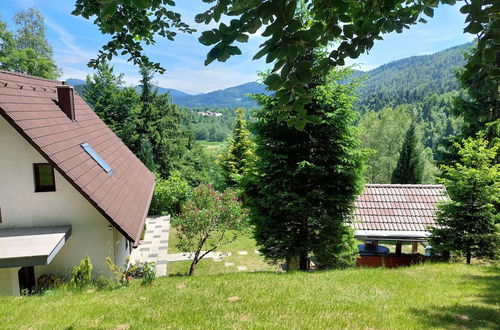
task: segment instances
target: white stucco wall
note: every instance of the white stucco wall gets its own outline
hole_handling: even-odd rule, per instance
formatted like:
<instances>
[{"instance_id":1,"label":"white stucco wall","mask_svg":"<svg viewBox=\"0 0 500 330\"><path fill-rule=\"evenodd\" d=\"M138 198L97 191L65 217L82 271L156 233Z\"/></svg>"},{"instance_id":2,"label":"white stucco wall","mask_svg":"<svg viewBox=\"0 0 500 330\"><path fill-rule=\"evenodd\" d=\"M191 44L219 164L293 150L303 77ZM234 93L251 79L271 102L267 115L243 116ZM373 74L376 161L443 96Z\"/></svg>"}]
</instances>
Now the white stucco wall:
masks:
<instances>
[{"instance_id":1,"label":"white stucco wall","mask_svg":"<svg viewBox=\"0 0 500 330\"><path fill-rule=\"evenodd\" d=\"M105 263L105 258L109 256L113 259L115 263L121 266L128 252L125 248L125 238L115 228L111 227L109 222L63 177L55 170L56 191L34 193L34 186L33 163L47 162L4 118L0 116L0 204L2 215L2 223L0 223L0 230L9 228L24 227L34 227L56 225L72 225L72 235L49 265L35 267L35 277L45 274L69 275L72 269L82 258L89 256L92 261L95 275L108 272L108 268Z\"/></svg>"},{"instance_id":2,"label":"white stucco wall","mask_svg":"<svg viewBox=\"0 0 500 330\"><path fill-rule=\"evenodd\" d=\"M19 291L18 274L19 268L0 268L0 295L12 295L17 296L21 293Z\"/></svg>"}]
</instances>

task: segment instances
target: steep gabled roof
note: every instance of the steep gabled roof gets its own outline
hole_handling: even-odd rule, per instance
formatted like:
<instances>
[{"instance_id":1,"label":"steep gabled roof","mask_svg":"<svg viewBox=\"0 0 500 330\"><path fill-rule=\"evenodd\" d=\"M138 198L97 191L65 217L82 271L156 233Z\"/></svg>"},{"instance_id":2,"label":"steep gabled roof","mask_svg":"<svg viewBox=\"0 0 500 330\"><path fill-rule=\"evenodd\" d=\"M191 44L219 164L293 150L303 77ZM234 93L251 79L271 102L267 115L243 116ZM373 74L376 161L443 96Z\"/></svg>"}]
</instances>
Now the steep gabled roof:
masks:
<instances>
[{"instance_id":1,"label":"steep gabled roof","mask_svg":"<svg viewBox=\"0 0 500 330\"><path fill-rule=\"evenodd\" d=\"M396 231L419 232L428 232L427 226L436 226L435 217L438 202L448 199L445 189L443 185L425 185L421 184L417 185L381 184L367 184L363 193L355 203L354 221L352 225L355 230L370 231Z\"/></svg>"},{"instance_id":2,"label":"steep gabled roof","mask_svg":"<svg viewBox=\"0 0 500 330\"><path fill-rule=\"evenodd\" d=\"M74 98L76 122L71 121L56 103L58 98L56 88L61 82L34 77L0 70L0 114L36 149L90 202L122 233L137 245L139 241L146 216L150 205L155 183L155 177L83 100L75 91ZM87 142L113 169L113 175L109 175L82 147Z\"/></svg>"}]
</instances>

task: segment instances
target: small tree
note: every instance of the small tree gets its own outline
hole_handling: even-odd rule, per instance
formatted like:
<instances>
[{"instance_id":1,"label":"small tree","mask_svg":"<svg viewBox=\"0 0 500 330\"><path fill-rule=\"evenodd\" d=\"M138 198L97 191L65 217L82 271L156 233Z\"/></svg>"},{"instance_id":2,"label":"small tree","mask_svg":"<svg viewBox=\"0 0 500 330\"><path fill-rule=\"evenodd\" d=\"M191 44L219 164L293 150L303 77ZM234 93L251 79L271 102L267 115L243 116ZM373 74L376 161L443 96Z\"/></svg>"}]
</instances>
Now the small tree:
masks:
<instances>
[{"instance_id":1,"label":"small tree","mask_svg":"<svg viewBox=\"0 0 500 330\"><path fill-rule=\"evenodd\" d=\"M495 158L500 147L498 142L493 146L488 146L488 141L480 136L476 139L470 138L464 140L462 144L455 144L461 161L451 166L443 166L445 178L441 180L445 185L451 200L440 205L437 217L438 228L432 229L431 243L435 252L448 256L452 253L466 256L467 263L470 264L471 257L488 257L493 258L498 256L499 238L495 224L499 222L500 218L498 211L500 200L500 164L495 163Z\"/></svg>"},{"instance_id":2,"label":"small tree","mask_svg":"<svg viewBox=\"0 0 500 330\"><path fill-rule=\"evenodd\" d=\"M225 153L221 157L220 162L223 172L225 183L229 186L233 186L237 184L241 181L241 177L251 168L252 164L255 160L255 156L254 151L255 147L253 142L250 137L250 133L246 126L245 116L243 108L236 110L238 115L233 132L233 136Z\"/></svg>"},{"instance_id":3,"label":"small tree","mask_svg":"<svg viewBox=\"0 0 500 330\"><path fill-rule=\"evenodd\" d=\"M416 126L414 122L412 122L406 133L406 135L402 145L397 165L392 174L391 183L404 184L415 184L422 183L423 171L423 164L422 153L419 147L419 143L416 130Z\"/></svg>"},{"instance_id":4,"label":"small tree","mask_svg":"<svg viewBox=\"0 0 500 330\"><path fill-rule=\"evenodd\" d=\"M193 274L196 266L201 259L209 253L221 246L235 241L245 226L246 217L246 213L241 204L237 199L235 191L229 189L222 193L215 190L209 185L202 184L198 187L193 189L192 196L181 208L181 212L179 216L175 218L172 223L176 228L179 242L176 246L181 250L187 252L194 251L194 257L189 270L189 275ZM202 252L205 247L206 251Z\"/></svg>"},{"instance_id":5,"label":"small tree","mask_svg":"<svg viewBox=\"0 0 500 330\"><path fill-rule=\"evenodd\" d=\"M84 257L86 258L82 259L79 265L74 267L72 271L72 276L70 280L71 284L78 288L82 288L89 285L92 279L92 270L93 266L89 257Z\"/></svg>"}]
</instances>

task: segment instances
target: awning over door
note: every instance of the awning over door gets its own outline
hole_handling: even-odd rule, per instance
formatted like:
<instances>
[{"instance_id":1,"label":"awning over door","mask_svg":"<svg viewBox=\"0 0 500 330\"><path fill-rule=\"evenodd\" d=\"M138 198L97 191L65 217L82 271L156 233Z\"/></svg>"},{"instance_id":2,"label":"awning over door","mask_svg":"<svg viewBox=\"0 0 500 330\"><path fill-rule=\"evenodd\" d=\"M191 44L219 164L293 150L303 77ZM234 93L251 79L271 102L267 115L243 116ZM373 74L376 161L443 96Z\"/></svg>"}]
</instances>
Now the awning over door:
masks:
<instances>
[{"instance_id":1,"label":"awning over door","mask_svg":"<svg viewBox=\"0 0 500 330\"><path fill-rule=\"evenodd\" d=\"M43 265L49 264L71 235L71 226L52 226L50 227L20 228L12 229L6 229L0 230L0 268L21 267Z\"/></svg>"}]
</instances>

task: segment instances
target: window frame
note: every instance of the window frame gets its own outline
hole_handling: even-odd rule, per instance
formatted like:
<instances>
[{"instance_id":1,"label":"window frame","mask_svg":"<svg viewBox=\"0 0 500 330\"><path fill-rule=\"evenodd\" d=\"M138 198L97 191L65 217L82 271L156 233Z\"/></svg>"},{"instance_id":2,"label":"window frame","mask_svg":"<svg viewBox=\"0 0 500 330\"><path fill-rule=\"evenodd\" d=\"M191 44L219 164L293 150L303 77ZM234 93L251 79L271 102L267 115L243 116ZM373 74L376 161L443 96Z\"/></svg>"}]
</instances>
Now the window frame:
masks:
<instances>
[{"instance_id":1,"label":"window frame","mask_svg":"<svg viewBox=\"0 0 500 330\"><path fill-rule=\"evenodd\" d=\"M42 192L52 192L56 191L55 177L54 168L50 163L34 163L33 165L34 177L35 193ZM52 177L52 182L51 186L45 186L41 184L40 179L40 175L39 168L42 166L50 166Z\"/></svg>"}]
</instances>

